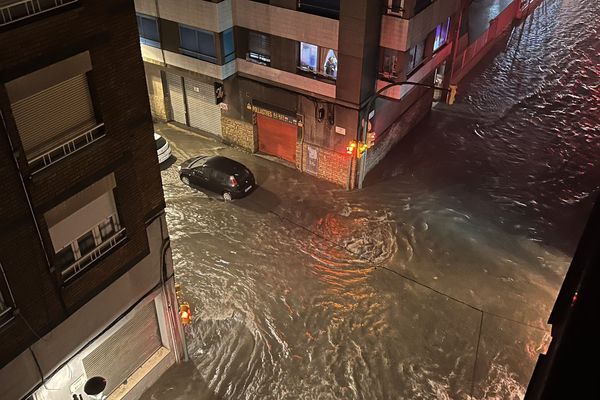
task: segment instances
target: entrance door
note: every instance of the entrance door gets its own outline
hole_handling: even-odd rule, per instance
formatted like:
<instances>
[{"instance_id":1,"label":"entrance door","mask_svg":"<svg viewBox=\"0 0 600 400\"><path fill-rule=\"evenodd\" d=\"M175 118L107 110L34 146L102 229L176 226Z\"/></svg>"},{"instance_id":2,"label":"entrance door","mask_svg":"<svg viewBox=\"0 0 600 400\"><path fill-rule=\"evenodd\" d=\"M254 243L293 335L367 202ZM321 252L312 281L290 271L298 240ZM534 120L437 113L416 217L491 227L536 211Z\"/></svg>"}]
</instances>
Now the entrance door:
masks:
<instances>
[{"instance_id":1,"label":"entrance door","mask_svg":"<svg viewBox=\"0 0 600 400\"><path fill-rule=\"evenodd\" d=\"M189 116L189 125L206 132L221 136L221 111L219 106L215 104L214 86L210 84L205 83L186 78L185 81L185 90L187 101Z\"/></svg>"},{"instance_id":2,"label":"entrance door","mask_svg":"<svg viewBox=\"0 0 600 400\"><path fill-rule=\"evenodd\" d=\"M170 114L170 118L178 123L187 124L186 117L186 112L184 98L182 81L182 77L170 73L166 73L169 97Z\"/></svg>"},{"instance_id":3,"label":"entrance door","mask_svg":"<svg viewBox=\"0 0 600 400\"><path fill-rule=\"evenodd\" d=\"M275 119L270 118L257 113L258 138L259 144L259 151L268 154L273 155L288 161L294 163L296 158L296 147L297 129L296 125L289 124Z\"/></svg>"}]
</instances>

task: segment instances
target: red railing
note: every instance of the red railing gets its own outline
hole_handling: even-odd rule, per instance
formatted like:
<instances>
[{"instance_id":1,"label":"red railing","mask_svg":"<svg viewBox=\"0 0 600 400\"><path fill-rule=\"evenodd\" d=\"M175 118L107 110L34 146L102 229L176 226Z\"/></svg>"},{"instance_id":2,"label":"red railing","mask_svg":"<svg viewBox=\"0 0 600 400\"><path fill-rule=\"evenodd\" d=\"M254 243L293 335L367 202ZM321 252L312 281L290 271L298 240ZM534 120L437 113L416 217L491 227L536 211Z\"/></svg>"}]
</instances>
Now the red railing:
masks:
<instances>
[{"instance_id":1,"label":"red railing","mask_svg":"<svg viewBox=\"0 0 600 400\"><path fill-rule=\"evenodd\" d=\"M502 35L512 23L516 16L520 4L520 0L514 0L511 4L504 9L497 17L490 21L489 28L476 40L472 43L461 53L457 55L454 64L452 80L455 83L461 80L480 60L491 47L498 37Z\"/></svg>"}]
</instances>

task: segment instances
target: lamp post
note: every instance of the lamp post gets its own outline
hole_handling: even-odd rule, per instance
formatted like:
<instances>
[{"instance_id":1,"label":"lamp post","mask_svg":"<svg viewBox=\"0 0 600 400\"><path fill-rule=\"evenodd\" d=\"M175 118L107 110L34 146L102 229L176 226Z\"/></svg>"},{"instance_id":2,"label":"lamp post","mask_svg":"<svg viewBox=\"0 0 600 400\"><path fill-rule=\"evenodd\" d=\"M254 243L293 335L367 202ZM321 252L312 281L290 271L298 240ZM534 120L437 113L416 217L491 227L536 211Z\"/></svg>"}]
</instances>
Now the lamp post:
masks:
<instances>
[{"instance_id":1,"label":"lamp post","mask_svg":"<svg viewBox=\"0 0 600 400\"><path fill-rule=\"evenodd\" d=\"M357 137L357 143L369 143L368 135L369 115L374 102L382 93L391 88L397 86L405 85L420 86L447 92L455 93L455 87L449 89L429 84L406 81L396 82L388 84L369 97L366 107L365 106L363 117L359 119L359 127ZM366 146L365 150L362 153L360 159L360 164L358 174L358 188L362 189L366 166L366 156L369 146Z\"/></svg>"}]
</instances>

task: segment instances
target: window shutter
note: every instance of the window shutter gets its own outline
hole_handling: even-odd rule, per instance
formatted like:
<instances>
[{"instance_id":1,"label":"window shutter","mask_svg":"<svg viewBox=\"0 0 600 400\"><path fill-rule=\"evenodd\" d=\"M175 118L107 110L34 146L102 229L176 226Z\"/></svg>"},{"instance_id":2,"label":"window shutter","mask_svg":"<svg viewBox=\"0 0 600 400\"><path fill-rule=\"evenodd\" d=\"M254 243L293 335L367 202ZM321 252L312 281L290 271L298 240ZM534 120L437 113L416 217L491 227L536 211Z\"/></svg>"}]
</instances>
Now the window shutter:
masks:
<instances>
[{"instance_id":1,"label":"window shutter","mask_svg":"<svg viewBox=\"0 0 600 400\"><path fill-rule=\"evenodd\" d=\"M31 159L45 152L66 142L96 125L96 121L85 73L72 78L11 104L12 111L27 158Z\"/></svg>"}]
</instances>

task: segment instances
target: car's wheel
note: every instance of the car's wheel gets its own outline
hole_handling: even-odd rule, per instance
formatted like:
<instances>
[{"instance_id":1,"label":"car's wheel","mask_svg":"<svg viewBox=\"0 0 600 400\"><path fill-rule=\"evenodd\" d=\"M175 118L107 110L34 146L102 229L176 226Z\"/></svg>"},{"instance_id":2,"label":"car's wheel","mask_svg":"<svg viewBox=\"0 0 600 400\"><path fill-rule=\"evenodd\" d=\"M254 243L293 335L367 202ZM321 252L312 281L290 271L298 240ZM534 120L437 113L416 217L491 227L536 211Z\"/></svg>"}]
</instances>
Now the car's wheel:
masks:
<instances>
[{"instance_id":1,"label":"car's wheel","mask_svg":"<svg viewBox=\"0 0 600 400\"><path fill-rule=\"evenodd\" d=\"M190 184L189 178L186 176L182 176L181 179L183 183L189 186Z\"/></svg>"},{"instance_id":2,"label":"car's wheel","mask_svg":"<svg viewBox=\"0 0 600 400\"><path fill-rule=\"evenodd\" d=\"M222 194L224 200L227 201L231 201L232 199L231 193L226 191Z\"/></svg>"}]
</instances>

